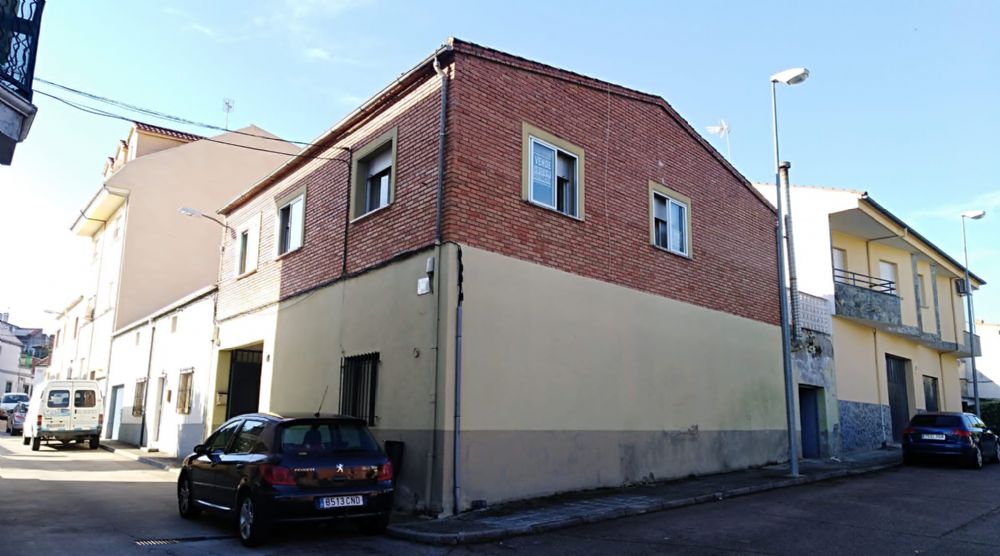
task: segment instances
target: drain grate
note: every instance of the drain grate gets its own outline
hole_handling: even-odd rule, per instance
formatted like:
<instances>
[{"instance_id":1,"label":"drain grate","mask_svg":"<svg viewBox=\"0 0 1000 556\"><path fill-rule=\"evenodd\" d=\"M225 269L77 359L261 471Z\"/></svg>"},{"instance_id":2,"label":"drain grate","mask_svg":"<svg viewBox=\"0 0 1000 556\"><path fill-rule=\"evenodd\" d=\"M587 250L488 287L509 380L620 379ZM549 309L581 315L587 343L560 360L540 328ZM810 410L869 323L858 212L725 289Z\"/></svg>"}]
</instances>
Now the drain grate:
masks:
<instances>
[{"instance_id":1,"label":"drain grate","mask_svg":"<svg viewBox=\"0 0 1000 556\"><path fill-rule=\"evenodd\" d=\"M136 540L135 543L138 546L155 546L170 545L191 542L195 542L233 538L227 535L220 535L218 536L202 536L188 537L169 539L146 539Z\"/></svg>"}]
</instances>

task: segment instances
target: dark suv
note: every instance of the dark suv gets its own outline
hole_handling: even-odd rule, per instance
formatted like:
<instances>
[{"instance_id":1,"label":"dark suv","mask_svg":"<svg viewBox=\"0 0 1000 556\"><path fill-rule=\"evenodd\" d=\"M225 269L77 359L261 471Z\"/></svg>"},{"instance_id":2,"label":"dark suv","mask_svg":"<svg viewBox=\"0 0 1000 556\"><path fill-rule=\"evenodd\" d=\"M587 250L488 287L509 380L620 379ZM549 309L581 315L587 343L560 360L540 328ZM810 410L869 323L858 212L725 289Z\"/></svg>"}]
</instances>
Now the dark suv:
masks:
<instances>
[{"instance_id":1,"label":"dark suv","mask_svg":"<svg viewBox=\"0 0 1000 556\"><path fill-rule=\"evenodd\" d=\"M393 500L393 466L361 419L343 416L294 418L267 414L247 414L230 419L184 460L178 480L178 509L183 518L194 518L204 509L231 513L238 516L240 541L249 546L263 543L275 522L356 519L364 533L379 534L387 528Z\"/></svg>"},{"instance_id":2,"label":"dark suv","mask_svg":"<svg viewBox=\"0 0 1000 556\"><path fill-rule=\"evenodd\" d=\"M986 458L1000 464L1000 444L996 435L975 414L952 412L929 412L915 415L903 433L902 447L904 463L911 463L918 457L924 456L956 458L974 469L981 469Z\"/></svg>"}]
</instances>

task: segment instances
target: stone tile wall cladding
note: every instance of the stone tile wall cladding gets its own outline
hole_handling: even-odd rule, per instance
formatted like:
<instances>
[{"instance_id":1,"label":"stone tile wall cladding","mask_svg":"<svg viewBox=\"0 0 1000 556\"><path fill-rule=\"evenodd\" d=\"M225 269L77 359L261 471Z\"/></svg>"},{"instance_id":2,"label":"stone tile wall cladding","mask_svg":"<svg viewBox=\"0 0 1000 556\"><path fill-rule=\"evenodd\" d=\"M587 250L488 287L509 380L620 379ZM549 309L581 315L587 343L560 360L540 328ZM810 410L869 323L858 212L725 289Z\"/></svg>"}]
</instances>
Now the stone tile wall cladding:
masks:
<instances>
[{"instance_id":1,"label":"stone tile wall cladding","mask_svg":"<svg viewBox=\"0 0 1000 556\"><path fill-rule=\"evenodd\" d=\"M836 282L835 287L835 295L836 315L900 326L902 325L900 297L871 290L867 288Z\"/></svg>"},{"instance_id":2,"label":"stone tile wall cladding","mask_svg":"<svg viewBox=\"0 0 1000 556\"><path fill-rule=\"evenodd\" d=\"M845 452L871 449L881 447L886 440L891 441L891 413L888 405L839 400L842 447Z\"/></svg>"}]
</instances>

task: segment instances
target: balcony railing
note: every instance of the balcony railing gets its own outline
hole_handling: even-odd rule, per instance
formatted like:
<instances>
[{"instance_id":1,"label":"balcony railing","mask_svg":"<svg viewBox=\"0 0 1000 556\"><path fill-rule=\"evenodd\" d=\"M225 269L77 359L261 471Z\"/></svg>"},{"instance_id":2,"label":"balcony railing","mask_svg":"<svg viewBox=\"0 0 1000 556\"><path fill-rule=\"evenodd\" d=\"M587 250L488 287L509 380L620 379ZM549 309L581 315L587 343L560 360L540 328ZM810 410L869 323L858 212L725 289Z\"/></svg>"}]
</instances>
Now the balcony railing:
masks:
<instances>
[{"instance_id":1,"label":"balcony railing","mask_svg":"<svg viewBox=\"0 0 1000 556\"><path fill-rule=\"evenodd\" d=\"M834 281L839 283L848 284L857 287L863 287L874 291L891 295L896 295L896 286L895 282L888 280L865 275L858 273L836 268L833 271Z\"/></svg>"},{"instance_id":2,"label":"balcony railing","mask_svg":"<svg viewBox=\"0 0 1000 556\"><path fill-rule=\"evenodd\" d=\"M45 0L0 0L0 86L12 91L30 102L32 97L32 85L40 26Z\"/></svg>"}]
</instances>

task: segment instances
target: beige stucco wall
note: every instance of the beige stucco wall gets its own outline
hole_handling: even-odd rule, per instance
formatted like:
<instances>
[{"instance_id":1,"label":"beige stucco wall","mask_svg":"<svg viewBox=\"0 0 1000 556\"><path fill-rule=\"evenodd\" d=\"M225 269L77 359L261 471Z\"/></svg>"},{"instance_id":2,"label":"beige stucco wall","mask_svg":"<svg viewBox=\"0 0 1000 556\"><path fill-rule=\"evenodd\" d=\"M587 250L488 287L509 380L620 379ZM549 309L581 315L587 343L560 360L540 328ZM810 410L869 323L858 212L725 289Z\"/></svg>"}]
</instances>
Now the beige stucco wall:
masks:
<instances>
[{"instance_id":1,"label":"beige stucco wall","mask_svg":"<svg viewBox=\"0 0 1000 556\"><path fill-rule=\"evenodd\" d=\"M406 450L396 503L404 507L441 509L440 467L435 468L430 455L437 449L436 465L440 466L442 414L435 419L435 399L445 387L436 370L446 365L446 353L437 363L435 338L437 294L417 295L417 279L426 276L426 260L436 252L430 249L351 279L337 283L242 316L220 322L216 369L213 381L218 391L225 391L228 381L228 350L255 344L263 347L260 410L283 414L340 411L341 358L378 351L380 361L376 399L376 423L372 430L380 440L405 441ZM441 314L442 344L448 341L446 336L451 316ZM213 427L223 422L225 407L220 405L214 410ZM442 275L442 290L448 292L447 278ZM448 274L448 264L444 263L442 274ZM427 485L431 473L435 484ZM442 345L442 353L450 348Z\"/></svg>"},{"instance_id":2,"label":"beige stucco wall","mask_svg":"<svg viewBox=\"0 0 1000 556\"><path fill-rule=\"evenodd\" d=\"M883 332L835 316L834 321L834 339L836 356L837 382L840 399L859 402L888 404L885 355L889 354L909 360L908 393L909 411L911 415L926 408L922 384L923 376L938 378L939 396L943 411L961 411L958 361L952 354L942 354L901 336Z\"/></svg>"},{"instance_id":3,"label":"beige stucco wall","mask_svg":"<svg viewBox=\"0 0 1000 556\"><path fill-rule=\"evenodd\" d=\"M464 247L465 278L462 447L464 504L479 498L491 502L570 489L615 485L652 476L661 478L718 471L779 459L786 448L779 328L471 248Z\"/></svg>"},{"instance_id":4,"label":"beige stucco wall","mask_svg":"<svg viewBox=\"0 0 1000 556\"><path fill-rule=\"evenodd\" d=\"M219 269L219 252L224 229L207 219L186 217L177 211L180 206L192 207L209 214L285 161L289 155L267 153L205 141L197 141L143 156L133 160L106 181L109 186L129 190L129 214L115 327L120 327L156 310L188 293L216 282ZM284 142L229 133L216 138L221 141L287 153L298 152L296 147ZM251 126L240 131L268 136L267 132Z\"/></svg>"}]
</instances>

